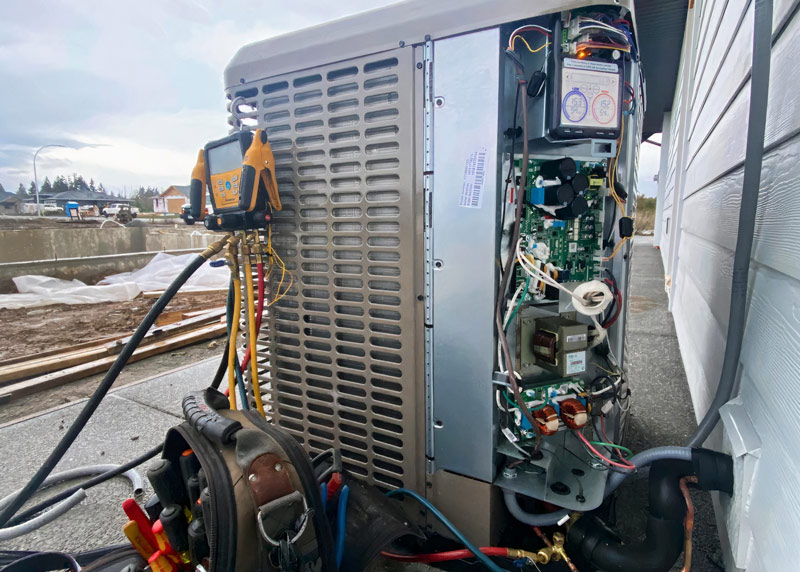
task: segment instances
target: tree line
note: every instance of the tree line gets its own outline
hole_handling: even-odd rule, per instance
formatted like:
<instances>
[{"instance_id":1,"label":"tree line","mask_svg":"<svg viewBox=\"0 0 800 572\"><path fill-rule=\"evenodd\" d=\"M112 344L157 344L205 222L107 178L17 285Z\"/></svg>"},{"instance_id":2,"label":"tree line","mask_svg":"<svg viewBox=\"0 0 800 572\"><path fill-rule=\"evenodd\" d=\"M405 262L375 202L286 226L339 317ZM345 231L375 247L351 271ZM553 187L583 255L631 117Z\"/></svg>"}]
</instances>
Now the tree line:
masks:
<instances>
[{"instance_id":1,"label":"tree line","mask_svg":"<svg viewBox=\"0 0 800 572\"><path fill-rule=\"evenodd\" d=\"M51 182L47 176L39 187L39 193L52 195L68 191L77 191L77 190L103 193L107 192L102 183L96 183L91 177L88 183L82 175L76 174L65 176L59 175ZM23 183L20 183L16 193L18 197L24 199L35 195L35 182L31 181L27 189ZM111 193L111 196L120 196Z\"/></svg>"},{"instance_id":2,"label":"tree line","mask_svg":"<svg viewBox=\"0 0 800 572\"><path fill-rule=\"evenodd\" d=\"M87 182L82 175L75 173L67 176L59 175L52 182L47 176L39 187L39 195L55 195L67 191L85 191L103 193L113 197L124 198L120 192L108 192L101 182L96 183L92 177ZM152 212L153 208L152 199L160 195L160 188L153 186L139 186L130 197L132 206L139 208L143 212ZM27 188L23 183L19 184L16 194L22 200L35 196L35 182L31 181Z\"/></svg>"}]
</instances>

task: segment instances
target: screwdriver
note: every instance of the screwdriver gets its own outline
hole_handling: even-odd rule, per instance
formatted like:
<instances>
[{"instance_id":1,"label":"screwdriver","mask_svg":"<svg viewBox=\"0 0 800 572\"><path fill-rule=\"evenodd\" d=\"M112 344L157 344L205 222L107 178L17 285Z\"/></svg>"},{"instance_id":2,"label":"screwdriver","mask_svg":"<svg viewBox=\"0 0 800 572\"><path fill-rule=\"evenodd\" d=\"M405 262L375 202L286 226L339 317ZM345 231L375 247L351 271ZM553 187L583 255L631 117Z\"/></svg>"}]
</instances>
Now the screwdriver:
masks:
<instances>
[{"instance_id":1,"label":"screwdriver","mask_svg":"<svg viewBox=\"0 0 800 572\"><path fill-rule=\"evenodd\" d=\"M190 523L188 533L190 551L193 561L201 563L204 558L208 557L209 553L209 547L204 522L202 518L197 518Z\"/></svg>"},{"instance_id":2,"label":"screwdriver","mask_svg":"<svg viewBox=\"0 0 800 572\"><path fill-rule=\"evenodd\" d=\"M156 540L152 532L150 520L134 499L130 498L123 501L122 506L123 510L130 520L136 524L140 533L153 549L148 552L148 556L155 550L156 544Z\"/></svg>"},{"instance_id":3,"label":"screwdriver","mask_svg":"<svg viewBox=\"0 0 800 572\"><path fill-rule=\"evenodd\" d=\"M147 471L147 476L156 494L161 502L162 506L166 506L170 504L178 504L182 506L186 506L187 496L183 481L176 467L168 459L160 459L152 464Z\"/></svg>"},{"instance_id":4,"label":"screwdriver","mask_svg":"<svg viewBox=\"0 0 800 572\"><path fill-rule=\"evenodd\" d=\"M161 551L159 550L151 555L148 559L148 563L152 572L177 572L179 569L177 564Z\"/></svg>"},{"instance_id":5,"label":"screwdriver","mask_svg":"<svg viewBox=\"0 0 800 572\"><path fill-rule=\"evenodd\" d=\"M159 520L169 543L174 550L178 552L184 562L190 562L189 553L188 523L182 507L175 504L166 506L162 511Z\"/></svg>"},{"instance_id":6,"label":"screwdriver","mask_svg":"<svg viewBox=\"0 0 800 572\"><path fill-rule=\"evenodd\" d=\"M128 521L123 527L123 532L137 552L146 560L156 551L155 544L151 544L147 539L137 522L133 521ZM148 532L152 533L147 526Z\"/></svg>"}]
</instances>

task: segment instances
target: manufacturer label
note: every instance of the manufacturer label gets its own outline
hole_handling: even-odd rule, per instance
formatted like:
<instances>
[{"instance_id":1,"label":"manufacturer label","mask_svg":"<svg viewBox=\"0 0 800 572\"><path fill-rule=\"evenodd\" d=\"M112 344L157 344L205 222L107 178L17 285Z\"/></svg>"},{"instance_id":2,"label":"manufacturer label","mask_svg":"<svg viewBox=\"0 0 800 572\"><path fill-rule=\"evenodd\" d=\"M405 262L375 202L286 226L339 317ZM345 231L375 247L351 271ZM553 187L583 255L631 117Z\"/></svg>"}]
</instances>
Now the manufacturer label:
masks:
<instances>
[{"instance_id":1,"label":"manufacturer label","mask_svg":"<svg viewBox=\"0 0 800 572\"><path fill-rule=\"evenodd\" d=\"M582 352L576 352L565 354L565 374L570 375L584 372L586 363L585 352L581 351Z\"/></svg>"},{"instance_id":2,"label":"manufacturer label","mask_svg":"<svg viewBox=\"0 0 800 572\"><path fill-rule=\"evenodd\" d=\"M578 246L576 242L570 242L568 248L569 253L577 253L577 248Z\"/></svg>"},{"instance_id":3,"label":"manufacturer label","mask_svg":"<svg viewBox=\"0 0 800 572\"><path fill-rule=\"evenodd\" d=\"M576 334L572 335L568 335L566 338L566 342L569 343L587 341L587 335L585 334Z\"/></svg>"},{"instance_id":4,"label":"manufacturer label","mask_svg":"<svg viewBox=\"0 0 800 572\"><path fill-rule=\"evenodd\" d=\"M519 440L517 436L513 434L513 432L507 427L501 430L501 431L506 437L510 442L514 443L518 441Z\"/></svg>"},{"instance_id":5,"label":"manufacturer label","mask_svg":"<svg viewBox=\"0 0 800 572\"><path fill-rule=\"evenodd\" d=\"M479 150L472 152L466 161L462 188L462 192L460 197L459 206L467 208L481 208L482 204L482 193L485 180L486 156L487 151L484 147Z\"/></svg>"}]
</instances>

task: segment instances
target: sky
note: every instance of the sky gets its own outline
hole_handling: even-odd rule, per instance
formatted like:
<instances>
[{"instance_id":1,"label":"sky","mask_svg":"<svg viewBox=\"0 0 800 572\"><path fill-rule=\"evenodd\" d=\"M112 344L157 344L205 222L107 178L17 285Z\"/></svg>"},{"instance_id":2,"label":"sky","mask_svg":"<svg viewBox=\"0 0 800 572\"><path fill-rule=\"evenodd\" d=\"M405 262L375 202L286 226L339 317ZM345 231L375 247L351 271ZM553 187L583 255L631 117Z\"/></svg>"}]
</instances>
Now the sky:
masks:
<instances>
[{"instance_id":1,"label":"sky","mask_svg":"<svg viewBox=\"0 0 800 572\"><path fill-rule=\"evenodd\" d=\"M38 181L75 172L103 183L107 190L129 194L140 186L166 187L172 184L187 184L198 151L206 142L227 135L222 71L239 47L245 44L384 5L394 0L272 0L265 2L194 0L85 0L79 1L31 0L5 3L0 28L0 182L9 192L33 180L32 157L38 146L59 143L67 147L43 149L37 160ZM644 145L640 159L640 192L655 197L659 147Z\"/></svg>"}]
</instances>

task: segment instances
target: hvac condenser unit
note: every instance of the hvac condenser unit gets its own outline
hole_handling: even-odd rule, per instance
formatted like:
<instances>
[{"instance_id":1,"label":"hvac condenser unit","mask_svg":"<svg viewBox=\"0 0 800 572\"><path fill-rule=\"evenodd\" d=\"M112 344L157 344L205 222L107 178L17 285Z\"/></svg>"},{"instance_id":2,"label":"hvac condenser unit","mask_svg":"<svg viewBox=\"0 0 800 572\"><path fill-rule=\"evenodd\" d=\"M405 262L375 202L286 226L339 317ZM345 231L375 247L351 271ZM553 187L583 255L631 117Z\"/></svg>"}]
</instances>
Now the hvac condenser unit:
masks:
<instances>
[{"instance_id":1,"label":"hvac condenser unit","mask_svg":"<svg viewBox=\"0 0 800 572\"><path fill-rule=\"evenodd\" d=\"M500 488L576 511L599 506L608 470L593 462L571 429L593 423L601 409L611 439L621 438L626 386L622 365L631 214L635 208L636 164L642 114L638 112L641 86L630 2L600 3L510 0L428 1L412 0L243 47L224 71L232 130L265 128L274 153L283 211L273 213L272 240L294 278L288 293L269 308L258 341L268 418L293 434L312 454L337 446L349 470L386 489L403 486L424 493L476 542L488 545L504 512ZM593 21L620 32L588 30ZM518 198L520 202L519 240L514 243ZM528 162L523 164L523 140L528 136Z\"/></svg>"}]
</instances>

